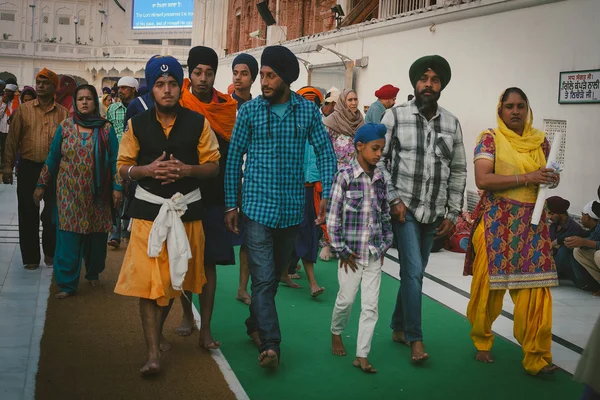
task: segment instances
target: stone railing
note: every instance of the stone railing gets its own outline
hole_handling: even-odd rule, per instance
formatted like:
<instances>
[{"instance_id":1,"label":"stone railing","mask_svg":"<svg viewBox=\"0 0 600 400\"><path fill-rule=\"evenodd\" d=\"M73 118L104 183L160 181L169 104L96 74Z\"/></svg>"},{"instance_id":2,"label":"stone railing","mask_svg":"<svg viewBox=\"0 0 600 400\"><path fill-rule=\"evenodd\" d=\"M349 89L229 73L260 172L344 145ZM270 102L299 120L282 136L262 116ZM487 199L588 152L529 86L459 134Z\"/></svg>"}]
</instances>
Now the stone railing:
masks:
<instances>
[{"instance_id":1,"label":"stone railing","mask_svg":"<svg viewBox=\"0 0 600 400\"><path fill-rule=\"evenodd\" d=\"M445 6L463 3L464 2L469 2L472 0L393 0L379 0L379 12L378 19L384 19L403 14L418 12L423 12L430 11L441 6Z\"/></svg>"},{"instance_id":2,"label":"stone railing","mask_svg":"<svg viewBox=\"0 0 600 400\"><path fill-rule=\"evenodd\" d=\"M155 54L166 55L171 55L179 59L183 59L187 58L189 48L186 46L162 46L140 45L108 46L95 46L66 44L43 42L12 41L7 40L5 41L0 41L0 56L14 56L58 58L63 59L83 60L103 58L130 60L145 60Z\"/></svg>"}]
</instances>

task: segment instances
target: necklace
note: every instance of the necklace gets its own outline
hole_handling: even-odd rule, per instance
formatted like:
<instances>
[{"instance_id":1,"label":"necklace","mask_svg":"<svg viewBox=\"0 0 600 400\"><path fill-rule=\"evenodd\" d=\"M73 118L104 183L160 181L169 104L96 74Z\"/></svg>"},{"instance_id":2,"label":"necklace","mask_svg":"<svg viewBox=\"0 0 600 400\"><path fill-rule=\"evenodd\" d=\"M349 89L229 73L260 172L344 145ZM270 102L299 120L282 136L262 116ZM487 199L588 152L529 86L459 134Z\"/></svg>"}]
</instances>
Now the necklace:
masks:
<instances>
[{"instance_id":1,"label":"necklace","mask_svg":"<svg viewBox=\"0 0 600 400\"><path fill-rule=\"evenodd\" d=\"M91 132L87 132L87 136L84 136L81 132L78 124L75 124L78 135L82 140L86 140L90 139L91 135L92 135L93 131ZM85 131L84 133L86 133Z\"/></svg>"}]
</instances>

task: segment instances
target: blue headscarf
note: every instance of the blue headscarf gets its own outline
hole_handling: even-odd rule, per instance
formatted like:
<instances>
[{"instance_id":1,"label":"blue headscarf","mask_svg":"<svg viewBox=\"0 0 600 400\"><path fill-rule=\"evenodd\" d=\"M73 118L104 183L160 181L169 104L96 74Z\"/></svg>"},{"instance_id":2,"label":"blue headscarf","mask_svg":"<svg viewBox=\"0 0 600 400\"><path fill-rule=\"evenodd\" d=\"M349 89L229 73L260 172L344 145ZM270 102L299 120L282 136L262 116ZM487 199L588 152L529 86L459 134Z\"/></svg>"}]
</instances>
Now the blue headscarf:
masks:
<instances>
[{"instance_id":1,"label":"blue headscarf","mask_svg":"<svg viewBox=\"0 0 600 400\"><path fill-rule=\"evenodd\" d=\"M177 82L180 87L182 86L184 74L183 69L178 60L171 56L165 56L155 55L147 62L145 70L145 76L147 84L151 91L156 81L163 75L172 76Z\"/></svg>"}]
</instances>

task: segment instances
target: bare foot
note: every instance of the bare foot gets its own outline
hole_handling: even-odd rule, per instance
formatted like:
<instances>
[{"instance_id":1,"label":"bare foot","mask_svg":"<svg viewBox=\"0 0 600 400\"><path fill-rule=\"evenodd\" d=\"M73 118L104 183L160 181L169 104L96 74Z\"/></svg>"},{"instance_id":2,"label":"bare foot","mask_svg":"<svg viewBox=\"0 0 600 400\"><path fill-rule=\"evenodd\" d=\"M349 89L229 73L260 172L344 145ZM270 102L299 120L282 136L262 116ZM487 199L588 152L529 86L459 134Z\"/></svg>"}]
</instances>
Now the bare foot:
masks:
<instances>
[{"instance_id":1,"label":"bare foot","mask_svg":"<svg viewBox=\"0 0 600 400\"><path fill-rule=\"evenodd\" d=\"M202 327L200 330L200 345L207 349L211 349L214 350L218 349L221 345L221 343L215 340L212 336L210 329Z\"/></svg>"},{"instance_id":2,"label":"bare foot","mask_svg":"<svg viewBox=\"0 0 600 400\"><path fill-rule=\"evenodd\" d=\"M558 370L559 368L559 367L553 364L549 364L542 368L539 372L541 374L552 374Z\"/></svg>"},{"instance_id":3,"label":"bare foot","mask_svg":"<svg viewBox=\"0 0 600 400\"><path fill-rule=\"evenodd\" d=\"M251 297L247 291L246 290L242 291L238 290L238 293L235 299L243 303L248 306L251 305Z\"/></svg>"},{"instance_id":4,"label":"bare foot","mask_svg":"<svg viewBox=\"0 0 600 400\"><path fill-rule=\"evenodd\" d=\"M277 367L279 363L278 355L277 354L274 350L270 349L268 349L260 354L258 358L259 363L261 368L268 368L273 369Z\"/></svg>"},{"instance_id":5,"label":"bare foot","mask_svg":"<svg viewBox=\"0 0 600 400\"><path fill-rule=\"evenodd\" d=\"M160 371L160 365L159 360L160 356L155 358L149 358L142 368L140 369L140 373L144 376L150 376L158 374Z\"/></svg>"},{"instance_id":6,"label":"bare foot","mask_svg":"<svg viewBox=\"0 0 600 400\"><path fill-rule=\"evenodd\" d=\"M73 295L72 293L62 292L60 292L54 295L55 299L64 299Z\"/></svg>"},{"instance_id":7,"label":"bare foot","mask_svg":"<svg viewBox=\"0 0 600 400\"><path fill-rule=\"evenodd\" d=\"M477 351L475 358L478 361L485 363L494 363L494 360L492 356L490 351Z\"/></svg>"},{"instance_id":8,"label":"bare foot","mask_svg":"<svg viewBox=\"0 0 600 400\"><path fill-rule=\"evenodd\" d=\"M108 241L107 245L116 249L120 247L120 241L117 241L116 239L112 239Z\"/></svg>"},{"instance_id":9,"label":"bare foot","mask_svg":"<svg viewBox=\"0 0 600 400\"><path fill-rule=\"evenodd\" d=\"M170 351L172 348L172 346L170 342L166 340L166 338L162 335L161 335L159 347L162 352Z\"/></svg>"},{"instance_id":10,"label":"bare foot","mask_svg":"<svg viewBox=\"0 0 600 400\"><path fill-rule=\"evenodd\" d=\"M36 270L39 266L39 264L28 264L24 265L24 267L26 270Z\"/></svg>"},{"instance_id":11,"label":"bare foot","mask_svg":"<svg viewBox=\"0 0 600 400\"><path fill-rule=\"evenodd\" d=\"M418 341L416 342L412 342L410 343L411 349L411 359L414 364L419 364L425 361L429 358L429 355L424 351L424 347L423 342Z\"/></svg>"},{"instance_id":12,"label":"bare foot","mask_svg":"<svg viewBox=\"0 0 600 400\"><path fill-rule=\"evenodd\" d=\"M88 281L92 287L97 287L101 286L100 282L97 278L96 280L90 280Z\"/></svg>"},{"instance_id":13,"label":"bare foot","mask_svg":"<svg viewBox=\"0 0 600 400\"><path fill-rule=\"evenodd\" d=\"M592 296L599 297L600 297L600 291L595 291L597 292L593 292L592 295Z\"/></svg>"},{"instance_id":14,"label":"bare foot","mask_svg":"<svg viewBox=\"0 0 600 400\"><path fill-rule=\"evenodd\" d=\"M320 287L316 284L312 285L311 285L310 289L311 291L311 295L314 299L315 298L324 293L325 289L322 287Z\"/></svg>"},{"instance_id":15,"label":"bare foot","mask_svg":"<svg viewBox=\"0 0 600 400\"><path fill-rule=\"evenodd\" d=\"M287 274L286 276L282 276L281 280L280 278L280 282L281 282L292 288L297 289L301 288L301 286L293 281Z\"/></svg>"},{"instance_id":16,"label":"bare foot","mask_svg":"<svg viewBox=\"0 0 600 400\"><path fill-rule=\"evenodd\" d=\"M300 271L302 267L300 263L297 263L296 270L296 271Z\"/></svg>"},{"instance_id":17,"label":"bare foot","mask_svg":"<svg viewBox=\"0 0 600 400\"><path fill-rule=\"evenodd\" d=\"M293 273L295 274L291 274L289 275L290 279L296 280L300 279L300 275L297 273Z\"/></svg>"},{"instance_id":18,"label":"bare foot","mask_svg":"<svg viewBox=\"0 0 600 400\"><path fill-rule=\"evenodd\" d=\"M357 356L353 362L354 366L361 369L363 372L368 373L375 373L378 371L370 365L367 358L358 357Z\"/></svg>"},{"instance_id":19,"label":"bare foot","mask_svg":"<svg viewBox=\"0 0 600 400\"><path fill-rule=\"evenodd\" d=\"M402 331L394 331L392 335L392 340L395 342L400 343L405 345L410 346L410 343L406 340L405 335L406 334Z\"/></svg>"},{"instance_id":20,"label":"bare foot","mask_svg":"<svg viewBox=\"0 0 600 400\"><path fill-rule=\"evenodd\" d=\"M54 258L49 256L45 256L44 259L44 263L49 267L53 266L54 260Z\"/></svg>"},{"instance_id":21,"label":"bare foot","mask_svg":"<svg viewBox=\"0 0 600 400\"><path fill-rule=\"evenodd\" d=\"M194 325L195 327L195 322L193 316L189 317L187 317L184 313L184 316L180 325L180 326L175 329L175 333L179 335L180 336L189 336L193 333Z\"/></svg>"},{"instance_id":22,"label":"bare foot","mask_svg":"<svg viewBox=\"0 0 600 400\"><path fill-rule=\"evenodd\" d=\"M335 355L342 356L346 356L346 352L343 343L341 335L338 335L332 334L332 353Z\"/></svg>"},{"instance_id":23,"label":"bare foot","mask_svg":"<svg viewBox=\"0 0 600 400\"><path fill-rule=\"evenodd\" d=\"M256 331L251 333L250 332L249 336L252 340L258 349L261 345L261 341L259 335L260 334Z\"/></svg>"}]
</instances>

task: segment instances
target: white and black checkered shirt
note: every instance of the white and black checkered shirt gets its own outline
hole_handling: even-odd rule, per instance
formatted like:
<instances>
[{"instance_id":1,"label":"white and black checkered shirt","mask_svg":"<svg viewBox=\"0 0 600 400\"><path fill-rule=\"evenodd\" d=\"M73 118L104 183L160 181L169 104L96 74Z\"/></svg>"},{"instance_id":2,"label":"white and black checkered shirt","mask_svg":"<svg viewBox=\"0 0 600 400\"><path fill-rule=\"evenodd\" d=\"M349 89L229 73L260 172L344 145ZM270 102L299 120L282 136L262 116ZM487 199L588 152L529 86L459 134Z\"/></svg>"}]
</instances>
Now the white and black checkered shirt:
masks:
<instances>
[{"instance_id":1,"label":"white and black checkered shirt","mask_svg":"<svg viewBox=\"0 0 600 400\"><path fill-rule=\"evenodd\" d=\"M379 166L388 184L388 197L390 201L400 198L417 220L422 223L431 223L440 217L445 217L455 223L463 205L466 182L466 158L461 128L458 119L452 114L439 106L436 115L429 121L419 112L414 100L387 110L381 122L387 127L385 148Z\"/></svg>"}]
</instances>

